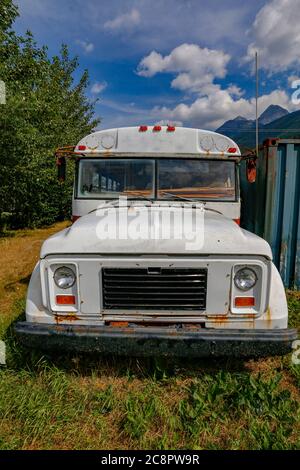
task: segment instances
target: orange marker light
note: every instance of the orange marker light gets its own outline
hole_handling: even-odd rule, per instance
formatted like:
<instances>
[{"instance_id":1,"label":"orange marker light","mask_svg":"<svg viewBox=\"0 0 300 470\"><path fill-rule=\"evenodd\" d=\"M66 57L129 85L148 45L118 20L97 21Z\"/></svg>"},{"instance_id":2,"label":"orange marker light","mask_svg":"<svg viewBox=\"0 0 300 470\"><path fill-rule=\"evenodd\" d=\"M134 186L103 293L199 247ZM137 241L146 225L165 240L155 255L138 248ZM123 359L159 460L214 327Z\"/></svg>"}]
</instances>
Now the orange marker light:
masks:
<instances>
[{"instance_id":1,"label":"orange marker light","mask_svg":"<svg viewBox=\"0 0 300 470\"><path fill-rule=\"evenodd\" d=\"M75 300L75 296L73 295L56 295L56 304L61 305L75 305L76 301Z\"/></svg>"},{"instance_id":2,"label":"orange marker light","mask_svg":"<svg viewBox=\"0 0 300 470\"><path fill-rule=\"evenodd\" d=\"M255 298L253 297L235 297L235 307L251 307L255 306Z\"/></svg>"}]
</instances>

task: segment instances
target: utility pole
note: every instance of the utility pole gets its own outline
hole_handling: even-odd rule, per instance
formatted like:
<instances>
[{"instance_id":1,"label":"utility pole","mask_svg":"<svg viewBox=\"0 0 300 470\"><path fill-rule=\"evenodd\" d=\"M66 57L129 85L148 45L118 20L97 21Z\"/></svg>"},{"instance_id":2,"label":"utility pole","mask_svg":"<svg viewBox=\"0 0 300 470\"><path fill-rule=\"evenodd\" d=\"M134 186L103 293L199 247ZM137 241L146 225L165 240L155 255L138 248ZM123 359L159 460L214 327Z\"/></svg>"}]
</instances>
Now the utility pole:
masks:
<instances>
[{"instance_id":1,"label":"utility pole","mask_svg":"<svg viewBox=\"0 0 300 470\"><path fill-rule=\"evenodd\" d=\"M259 138L258 115L258 101L259 87L258 82L259 78L258 75L258 53L256 50L255 57L255 65L256 83L256 156L258 157Z\"/></svg>"}]
</instances>

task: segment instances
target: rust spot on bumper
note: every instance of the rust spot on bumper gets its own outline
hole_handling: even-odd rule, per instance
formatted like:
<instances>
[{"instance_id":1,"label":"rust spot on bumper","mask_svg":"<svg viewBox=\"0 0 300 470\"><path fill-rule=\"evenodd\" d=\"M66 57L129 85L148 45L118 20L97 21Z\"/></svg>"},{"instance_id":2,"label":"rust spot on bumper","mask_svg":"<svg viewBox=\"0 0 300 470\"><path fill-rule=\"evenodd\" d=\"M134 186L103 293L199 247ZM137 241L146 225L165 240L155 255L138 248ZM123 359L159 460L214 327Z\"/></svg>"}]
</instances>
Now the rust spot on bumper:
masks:
<instances>
[{"instance_id":1,"label":"rust spot on bumper","mask_svg":"<svg viewBox=\"0 0 300 470\"><path fill-rule=\"evenodd\" d=\"M208 318L208 321L210 321L214 322L214 324L222 326L223 325L227 323L229 319L227 315L217 315L213 316L209 316Z\"/></svg>"},{"instance_id":2,"label":"rust spot on bumper","mask_svg":"<svg viewBox=\"0 0 300 470\"><path fill-rule=\"evenodd\" d=\"M55 316L55 320L57 324L60 323L67 321L71 321L71 322L79 320L79 317L74 314L60 315L56 314Z\"/></svg>"},{"instance_id":3,"label":"rust spot on bumper","mask_svg":"<svg viewBox=\"0 0 300 470\"><path fill-rule=\"evenodd\" d=\"M128 327L129 323L126 321L110 321L112 322L108 322L108 326L119 328L124 328Z\"/></svg>"}]
</instances>

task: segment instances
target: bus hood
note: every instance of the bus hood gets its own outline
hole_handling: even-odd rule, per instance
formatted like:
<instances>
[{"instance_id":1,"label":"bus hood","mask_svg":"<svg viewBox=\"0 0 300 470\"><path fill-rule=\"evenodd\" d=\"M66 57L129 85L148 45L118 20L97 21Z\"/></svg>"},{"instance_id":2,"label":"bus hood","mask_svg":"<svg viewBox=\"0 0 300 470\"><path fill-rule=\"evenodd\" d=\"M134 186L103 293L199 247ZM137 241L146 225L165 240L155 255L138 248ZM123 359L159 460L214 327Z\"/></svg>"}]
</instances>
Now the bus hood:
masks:
<instances>
[{"instance_id":1,"label":"bus hood","mask_svg":"<svg viewBox=\"0 0 300 470\"><path fill-rule=\"evenodd\" d=\"M249 255L264 256L272 260L272 252L267 242L261 238L241 228L233 221L218 213L208 210L204 210L179 207L152 207L146 206L140 207L138 213L133 206L121 208L108 207L105 213L97 211L81 217L70 227L59 232L46 240L41 248L41 258L51 255L60 254L97 254L105 256L109 254L132 255L152 254L159 255Z\"/></svg>"}]
</instances>

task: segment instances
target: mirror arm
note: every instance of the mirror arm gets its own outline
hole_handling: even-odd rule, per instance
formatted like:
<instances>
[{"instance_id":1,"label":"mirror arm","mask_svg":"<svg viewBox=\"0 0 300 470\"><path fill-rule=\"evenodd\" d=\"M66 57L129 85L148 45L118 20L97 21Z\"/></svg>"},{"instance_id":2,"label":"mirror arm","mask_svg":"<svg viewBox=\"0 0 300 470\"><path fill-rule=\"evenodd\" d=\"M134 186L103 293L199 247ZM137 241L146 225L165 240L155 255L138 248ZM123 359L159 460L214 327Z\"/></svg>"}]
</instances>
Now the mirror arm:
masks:
<instances>
[{"instance_id":1,"label":"mirror arm","mask_svg":"<svg viewBox=\"0 0 300 470\"><path fill-rule=\"evenodd\" d=\"M252 152L247 154L241 155L241 161L248 161L253 160L255 163L258 158L258 157L255 152Z\"/></svg>"},{"instance_id":2,"label":"mirror arm","mask_svg":"<svg viewBox=\"0 0 300 470\"><path fill-rule=\"evenodd\" d=\"M56 163L58 172L58 179L60 182L64 182L66 177L66 158L70 158L73 159L79 156L78 155L78 154L74 152L75 148L75 146L65 146L63 147L57 148L54 155L56 159Z\"/></svg>"},{"instance_id":3,"label":"mirror arm","mask_svg":"<svg viewBox=\"0 0 300 470\"><path fill-rule=\"evenodd\" d=\"M57 157L56 162L58 173L58 178L59 182L64 182L66 177L66 161L65 157L59 156L61 157Z\"/></svg>"}]
</instances>

